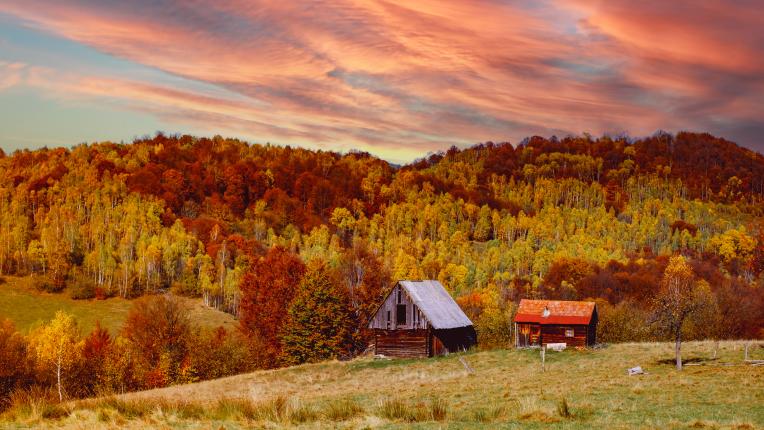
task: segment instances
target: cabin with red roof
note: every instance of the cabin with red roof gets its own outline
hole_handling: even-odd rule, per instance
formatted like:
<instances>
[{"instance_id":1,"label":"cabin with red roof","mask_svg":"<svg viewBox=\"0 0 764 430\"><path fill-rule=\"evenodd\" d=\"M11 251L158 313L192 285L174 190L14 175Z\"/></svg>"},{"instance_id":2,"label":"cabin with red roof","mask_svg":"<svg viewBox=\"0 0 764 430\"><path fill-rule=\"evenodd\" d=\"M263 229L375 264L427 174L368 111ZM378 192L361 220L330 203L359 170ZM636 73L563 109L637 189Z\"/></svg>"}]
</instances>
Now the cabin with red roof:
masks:
<instances>
[{"instance_id":1,"label":"cabin with red roof","mask_svg":"<svg viewBox=\"0 0 764 430\"><path fill-rule=\"evenodd\" d=\"M515 326L515 339L516 347L525 347L540 346L552 343L564 343L572 347L580 347L593 346L596 342L596 328L598 320L597 308L595 302L575 301L543 300L534 300L522 299L520 303L514 320Z\"/></svg>"}]
</instances>

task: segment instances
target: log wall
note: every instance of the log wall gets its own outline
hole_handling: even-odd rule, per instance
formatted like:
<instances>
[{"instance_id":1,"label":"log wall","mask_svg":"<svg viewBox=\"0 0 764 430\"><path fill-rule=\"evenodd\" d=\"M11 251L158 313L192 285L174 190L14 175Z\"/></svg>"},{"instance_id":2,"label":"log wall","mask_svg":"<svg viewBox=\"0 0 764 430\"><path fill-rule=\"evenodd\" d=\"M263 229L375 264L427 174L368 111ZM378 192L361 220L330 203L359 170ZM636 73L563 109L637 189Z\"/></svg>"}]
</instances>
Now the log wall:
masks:
<instances>
[{"instance_id":1,"label":"log wall","mask_svg":"<svg viewBox=\"0 0 764 430\"><path fill-rule=\"evenodd\" d=\"M430 356L430 348L431 336L429 330L422 329L410 330L384 330L374 329L375 345L375 354L403 358L425 358Z\"/></svg>"},{"instance_id":2,"label":"log wall","mask_svg":"<svg viewBox=\"0 0 764 430\"><path fill-rule=\"evenodd\" d=\"M541 325L541 338L542 344L557 343L565 343L570 347L583 347L587 346L588 334L587 330L588 326L584 325ZM574 333L574 337L567 337L565 333L566 329L573 329Z\"/></svg>"}]
</instances>

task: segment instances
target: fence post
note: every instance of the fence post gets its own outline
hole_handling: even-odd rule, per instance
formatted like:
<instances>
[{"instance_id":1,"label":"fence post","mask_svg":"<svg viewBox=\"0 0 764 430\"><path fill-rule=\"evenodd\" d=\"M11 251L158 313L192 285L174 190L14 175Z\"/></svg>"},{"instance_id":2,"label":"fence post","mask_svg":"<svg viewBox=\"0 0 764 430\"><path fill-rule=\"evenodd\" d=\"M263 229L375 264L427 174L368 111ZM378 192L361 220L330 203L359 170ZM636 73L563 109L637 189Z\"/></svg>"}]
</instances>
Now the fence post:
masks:
<instances>
[{"instance_id":1,"label":"fence post","mask_svg":"<svg viewBox=\"0 0 764 430\"><path fill-rule=\"evenodd\" d=\"M545 372L545 356L546 346L544 345L542 345L541 350L541 362L542 372Z\"/></svg>"},{"instance_id":2,"label":"fence post","mask_svg":"<svg viewBox=\"0 0 764 430\"><path fill-rule=\"evenodd\" d=\"M747 341L745 345L745 356L744 360L747 361L749 360L749 351L750 341Z\"/></svg>"}]
</instances>

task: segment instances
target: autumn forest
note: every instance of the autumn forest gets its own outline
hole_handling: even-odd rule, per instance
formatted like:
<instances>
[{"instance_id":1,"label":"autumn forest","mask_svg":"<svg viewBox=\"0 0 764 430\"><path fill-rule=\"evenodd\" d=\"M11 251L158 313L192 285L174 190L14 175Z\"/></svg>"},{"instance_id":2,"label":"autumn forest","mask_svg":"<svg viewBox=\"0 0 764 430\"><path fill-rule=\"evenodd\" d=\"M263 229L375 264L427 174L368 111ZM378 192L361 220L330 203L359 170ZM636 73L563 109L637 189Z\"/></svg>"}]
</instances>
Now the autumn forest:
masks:
<instances>
[{"instance_id":1,"label":"autumn forest","mask_svg":"<svg viewBox=\"0 0 764 430\"><path fill-rule=\"evenodd\" d=\"M38 290L84 300L132 299L133 305L122 329L117 333L98 327L91 333L79 333L76 320L64 313L27 334L16 329L11 321L0 322L0 358L18 364L1 370L0 399L23 387L50 387L63 396L80 397L210 379L251 370L359 355L367 348L366 321L396 279L438 279L475 324L481 349L509 345L512 317L520 298L595 299L600 313L598 340L605 342L664 340L672 337L655 324L651 307L671 257L681 255L693 278L707 290L707 306L682 328L684 339L762 338L764 330L764 156L709 134L660 132L646 138L574 136L559 138L530 137L517 145L491 142L430 155L400 167L363 152L340 153L248 143L233 139L158 135L126 144L104 143L0 154L0 277L27 277ZM189 319L177 296L194 298L236 317L239 329L204 329Z\"/></svg>"}]
</instances>

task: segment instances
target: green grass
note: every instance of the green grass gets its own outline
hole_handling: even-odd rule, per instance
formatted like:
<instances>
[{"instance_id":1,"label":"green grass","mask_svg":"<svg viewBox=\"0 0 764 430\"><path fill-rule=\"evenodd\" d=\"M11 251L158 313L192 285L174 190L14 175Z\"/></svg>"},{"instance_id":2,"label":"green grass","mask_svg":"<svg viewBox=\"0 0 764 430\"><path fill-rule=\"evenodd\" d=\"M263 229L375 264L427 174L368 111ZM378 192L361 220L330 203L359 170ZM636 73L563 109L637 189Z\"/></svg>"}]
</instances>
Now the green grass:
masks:
<instances>
[{"instance_id":1,"label":"green grass","mask_svg":"<svg viewBox=\"0 0 764 430\"><path fill-rule=\"evenodd\" d=\"M55 408L38 401L33 408L20 404L0 418L0 427L19 428L31 427L50 428L246 428L515 429L559 428L564 429L612 428L617 429L644 428L686 429L699 428L740 429L764 428L764 367L743 364L744 342L721 342L717 360L711 360L714 342L690 342L683 345L685 357L697 359L681 373L663 361L672 356L673 345L666 343L620 344L594 350L548 353L545 373L541 369L538 350L502 350L465 353L442 358L419 360L377 360L363 358L348 362L327 362L253 373L187 385L122 395L116 398L82 401ZM641 365L648 374L628 377L626 368ZM751 358L764 359L764 348L755 343L751 348ZM458 360L463 356L476 371L469 374Z\"/></svg>"},{"instance_id":2,"label":"green grass","mask_svg":"<svg viewBox=\"0 0 764 430\"><path fill-rule=\"evenodd\" d=\"M27 278L4 277L6 282L0 284L0 319L7 318L13 321L19 331L25 332L42 323L51 319L57 310L63 310L75 316L79 323L83 333L89 332L98 321L113 333L118 333L126 317L132 301L119 298L112 298L105 300L72 300L66 291L54 294L37 291L30 286ZM186 299L191 309L192 320L206 327L217 327L221 325L232 329L236 323L231 315L203 306L199 300Z\"/></svg>"}]
</instances>

